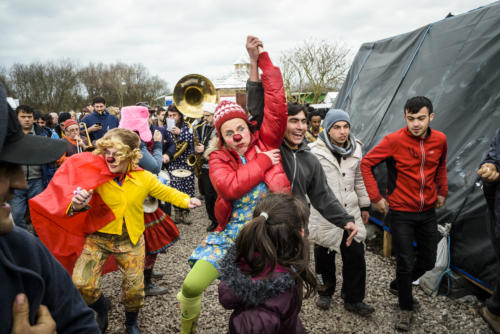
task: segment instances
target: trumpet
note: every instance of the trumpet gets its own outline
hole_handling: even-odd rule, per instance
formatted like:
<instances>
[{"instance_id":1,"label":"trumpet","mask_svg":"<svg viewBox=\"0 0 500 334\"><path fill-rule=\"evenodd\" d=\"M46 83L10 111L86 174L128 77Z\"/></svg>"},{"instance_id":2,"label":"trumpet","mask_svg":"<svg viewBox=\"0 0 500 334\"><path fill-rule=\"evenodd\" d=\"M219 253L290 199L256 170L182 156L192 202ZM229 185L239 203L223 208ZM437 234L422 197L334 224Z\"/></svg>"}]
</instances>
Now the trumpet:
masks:
<instances>
[{"instance_id":1,"label":"trumpet","mask_svg":"<svg viewBox=\"0 0 500 334\"><path fill-rule=\"evenodd\" d=\"M79 123L80 131L81 131L82 127L86 135L88 141L88 145L86 150L92 151L94 149L92 143L90 139L89 133L87 128L86 123L82 122Z\"/></svg>"}]
</instances>

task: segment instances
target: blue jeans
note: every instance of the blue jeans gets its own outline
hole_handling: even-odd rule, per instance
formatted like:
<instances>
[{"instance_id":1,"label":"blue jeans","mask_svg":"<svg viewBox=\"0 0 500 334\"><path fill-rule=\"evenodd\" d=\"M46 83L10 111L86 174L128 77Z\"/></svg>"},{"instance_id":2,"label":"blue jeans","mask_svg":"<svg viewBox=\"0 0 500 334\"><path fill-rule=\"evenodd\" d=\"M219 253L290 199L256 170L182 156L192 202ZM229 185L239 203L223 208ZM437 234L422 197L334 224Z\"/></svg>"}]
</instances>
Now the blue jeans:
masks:
<instances>
[{"instance_id":1,"label":"blue jeans","mask_svg":"<svg viewBox=\"0 0 500 334\"><path fill-rule=\"evenodd\" d=\"M12 214L14 222L17 226L22 228L27 229L27 225L24 219L28 205L28 200L34 197L43 191L44 189L42 178L28 180L27 188L23 189L14 189L13 196L12 200L9 203L12 210Z\"/></svg>"},{"instance_id":2,"label":"blue jeans","mask_svg":"<svg viewBox=\"0 0 500 334\"><path fill-rule=\"evenodd\" d=\"M390 211L389 216L391 227L393 246L397 261L396 266L396 278L399 295L399 306L401 310L413 310L412 286L412 282L421 276L427 271L433 269L436 261L437 245L439 238L439 234L437 230L437 221L434 208L427 211L418 213L410 212ZM413 241L417 241L417 246L414 250Z\"/></svg>"}]
</instances>

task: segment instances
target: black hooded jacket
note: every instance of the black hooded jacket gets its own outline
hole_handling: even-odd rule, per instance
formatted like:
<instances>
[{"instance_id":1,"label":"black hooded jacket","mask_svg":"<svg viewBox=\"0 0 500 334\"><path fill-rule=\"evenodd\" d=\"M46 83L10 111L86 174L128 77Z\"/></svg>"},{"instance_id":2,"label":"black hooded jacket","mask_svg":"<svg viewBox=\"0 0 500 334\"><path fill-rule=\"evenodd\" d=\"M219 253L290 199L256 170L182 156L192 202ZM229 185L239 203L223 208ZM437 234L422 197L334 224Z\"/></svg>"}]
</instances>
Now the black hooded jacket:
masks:
<instances>
[{"instance_id":1,"label":"black hooded jacket","mask_svg":"<svg viewBox=\"0 0 500 334\"><path fill-rule=\"evenodd\" d=\"M354 217L348 214L340 203L327 183L326 177L319 161L309 148L305 139L297 150L293 150L283 141L280 150L283 167L291 185L293 195L300 199L303 203L308 204L307 197L311 205L326 219L342 229L349 222L354 222ZM264 99L262 91L262 83L247 81L247 107L253 119L258 121L262 113L263 103Z\"/></svg>"},{"instance_id":2,"label":"black hooded jacket","mask_svg":"<svg viewBox=\"0 0 500 334\"><path fill-rule=\"evenodd\" d=\"M0 319L2 326L0 333L10 333L12 328L12 307L15 297L19 292L27 295L30 309L29 320L31 325L35 324L37 311L41 304L47 306L56 324L58 333L93 333L99 333L93 311L88 307L73 283L68 273L39 240L26 231L15 226L12 231L5 235L0 235L0 308L2 312Z\"/></svg>"}]
</instances>

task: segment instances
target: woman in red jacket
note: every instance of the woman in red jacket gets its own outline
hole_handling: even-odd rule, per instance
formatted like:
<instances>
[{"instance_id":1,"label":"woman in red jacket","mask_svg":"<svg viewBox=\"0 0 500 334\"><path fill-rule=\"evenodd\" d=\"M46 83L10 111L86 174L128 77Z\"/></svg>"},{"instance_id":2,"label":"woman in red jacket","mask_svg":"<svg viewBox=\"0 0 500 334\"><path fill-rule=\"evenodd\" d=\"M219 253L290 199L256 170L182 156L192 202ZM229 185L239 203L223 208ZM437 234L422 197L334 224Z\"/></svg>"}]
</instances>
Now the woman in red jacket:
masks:
<instances>
[{"instance_id":1,"label":"woman in red jacket","mask_svg":"<svg viewBox=\"0 0 500 334\"><path fill-rule=\"evenodd\" d=\"M219 224L215 232L210 233L194 251L189 260L192 269L188 274L177 297L181 307L181 333L192 333L196 326L197 319L201 311L201 300L203 292L219 275L218 263L236 239L244 224L252 219L254 207L257 201L269 192L290 192L290 186L280 161L279 147L283 139L287 121L287 106L280 69L273 65L267 53L258 48L263 43L257 38L249 36L247 40L247 48L251 61L251 75L258 74L257 64L261 69L265 98L264 118L260 130L254 130L254 126L249 120L245 111L237 104L227 101L220 102L215 111L214 121L218 137L217 149L210 154L209 163L210 178L218 195L215 207L215 214Z\"/></svg>"}]
</instances>

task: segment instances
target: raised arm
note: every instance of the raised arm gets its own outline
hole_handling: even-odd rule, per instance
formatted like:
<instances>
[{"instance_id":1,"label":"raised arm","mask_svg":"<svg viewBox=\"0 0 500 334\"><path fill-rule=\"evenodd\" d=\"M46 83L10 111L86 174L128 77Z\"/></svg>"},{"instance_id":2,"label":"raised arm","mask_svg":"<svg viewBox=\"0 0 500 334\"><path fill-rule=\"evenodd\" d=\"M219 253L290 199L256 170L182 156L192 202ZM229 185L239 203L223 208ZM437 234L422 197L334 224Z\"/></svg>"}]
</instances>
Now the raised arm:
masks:
<instances>
[{"instance_id":1,"label":"raised arm","mask_svg":"<svg viewBox=\"0 0 500 334\"><path fill-rule=\"evenodd\" d=\"M259 60L258 64L262 71L262 82L264 93L264 114L262 124L260 130L260 135L262 142L266 145L268 149L279 148L283 140L284 133L286 129L287 119L287 106L282 77L280 69L274 66L267 52L262 52L259 56Z\"/></svg>"}]
</instances>

